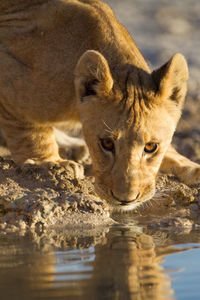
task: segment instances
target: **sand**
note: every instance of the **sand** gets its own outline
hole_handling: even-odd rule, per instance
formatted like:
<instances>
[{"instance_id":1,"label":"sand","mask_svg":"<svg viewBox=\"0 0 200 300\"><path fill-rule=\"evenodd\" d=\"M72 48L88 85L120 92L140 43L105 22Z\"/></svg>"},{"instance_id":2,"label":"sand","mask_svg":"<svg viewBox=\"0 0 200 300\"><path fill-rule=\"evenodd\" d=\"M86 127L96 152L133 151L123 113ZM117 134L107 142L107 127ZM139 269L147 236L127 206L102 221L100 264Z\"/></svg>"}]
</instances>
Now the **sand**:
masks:
<instances>
[{"instance_id":1,"label":"sand","mask_svg":"<svg viewBox=\"0 0 200 300\"><path fill-rule=\"evenodd\" d=\"M47 168L28 165L22 168L16 166L13 162L6 147L4 140L1 136L0 143L0 230L1 234L15 233L23 235L30 231L36 239L45 237L59 244L63 243L63 231L70 236L76 236L77 231L83 235L85 231L93 237L105 234L109 225L118 223L130 219L138 225L154 229L159 227L168 230L191 230L200 226L200 186L188 186L181 183L172 175L159 175L157 182L157 191L153 200L131 213L127 214L110 216L108 206L95 194L93 177L89 176L82 180L74 179L71 171L65 167L51 164ZM185 107L173 141L178 151L200 164L200 97L198 93L200 85L199 75L200 71L200 33L199 29L200 23L200 4L198 0L186 1L173 0L173 5L166 1L145 0L131 1L109 0L108 3L112 6L120 20L128 29L145 57L153 68L157 67L169 59L173 53L180 52L185 55L189 65L190 77Z\"/></svg>"}]
</instances>

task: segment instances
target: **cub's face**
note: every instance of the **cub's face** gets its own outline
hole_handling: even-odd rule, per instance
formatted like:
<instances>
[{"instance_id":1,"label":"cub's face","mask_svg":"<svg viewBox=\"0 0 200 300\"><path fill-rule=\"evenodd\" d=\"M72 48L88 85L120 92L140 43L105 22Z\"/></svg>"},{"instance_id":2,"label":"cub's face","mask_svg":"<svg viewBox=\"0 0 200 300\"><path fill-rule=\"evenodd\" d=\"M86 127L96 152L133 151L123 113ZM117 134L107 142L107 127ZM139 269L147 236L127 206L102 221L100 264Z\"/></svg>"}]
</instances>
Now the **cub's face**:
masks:
<instances>
[{"instance_id":1,"label":"cub's face","mask_svg":"<svg viewBox=\"0 0 200 300\"><path fill-rule=\"evenodd\" d=\"M134 67L128 70L123 72L121 82L114 82L107 63L104 57L96 51L87 51L82 57L79 62L76 71L76 88L78 100L78 108L83 127L84 136L90 152L93 163L96 185L96 189L100 196L108 202L112 208L119 210L131 210L152 197L155 191L155 179L164 155L170 143L178 120L180 116L182 104L186 89L185 83L188 76L182 74L180 79L181 87L176 85L177 73L175 81L171 82L165 82L166 76L170 77L169 72L174 72L170 69L172 64L176 65L173 60L181 60L185 62L182 56L177 55L164 67L167 69L158 74L159 70L152 74L147 73ZM95 66L99 68L98 72L94 72ZM97 63L94 63L96 57ZM101 72L103 68L103 75Z\"/></svg>"},{"instance_id":2,"label":"cub's face","mask_svg":"<svg viewBox=\"0 0 200 300\"><path fill-rule=\"evenodd\" d=\"M121 104L114 106L110 104L104 106L94 99L91 105L86 104L81 113L81 117L83 124L83 128L85 139L91 154L96 181L96 188L99 195L108 201L113 208L128 210L135 208L139 204L149 199L154 195L155 189L155 178L158 171L164 154L171 140L175 127L174 122L170 116L164 108L156 108L146 114L141 112L136 121L134 118L134 109L127 120L128 111L121 112ZM94 114L89 114L93 110ZM96 106L92 109L92 105Z\"/></svg>"}]
</instances>

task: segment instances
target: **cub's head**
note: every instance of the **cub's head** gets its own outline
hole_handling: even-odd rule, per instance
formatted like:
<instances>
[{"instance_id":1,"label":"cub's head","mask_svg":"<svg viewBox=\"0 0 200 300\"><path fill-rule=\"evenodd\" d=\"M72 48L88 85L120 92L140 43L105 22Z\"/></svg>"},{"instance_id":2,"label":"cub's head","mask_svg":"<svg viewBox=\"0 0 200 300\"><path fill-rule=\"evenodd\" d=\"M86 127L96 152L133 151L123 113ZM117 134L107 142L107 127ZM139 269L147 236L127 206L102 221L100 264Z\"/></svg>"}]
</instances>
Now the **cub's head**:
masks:
<instances>
[{"instance_id":1,"label":"cub's head","mask_svg":"<svg viewBox=\"0 0 200 300\"><path fill-rule=\"evenodd\" d=\"M100 53L92 50L84 53L77 64L75 75L75 83L78 102L77 104L83 128L84 136L92 158L96 184L96 189L100 196L106 200L114 209L123 210L130 210L153 196L155 191L155 179L165 153L170 143L178 121L180 117L186 90L186 83L188 76L187 65L182 55L176 54L162 67L151 74L133 66L127 65L119 70L115 70L112 75L107 61Z\"/></svg>"}]
</instances>

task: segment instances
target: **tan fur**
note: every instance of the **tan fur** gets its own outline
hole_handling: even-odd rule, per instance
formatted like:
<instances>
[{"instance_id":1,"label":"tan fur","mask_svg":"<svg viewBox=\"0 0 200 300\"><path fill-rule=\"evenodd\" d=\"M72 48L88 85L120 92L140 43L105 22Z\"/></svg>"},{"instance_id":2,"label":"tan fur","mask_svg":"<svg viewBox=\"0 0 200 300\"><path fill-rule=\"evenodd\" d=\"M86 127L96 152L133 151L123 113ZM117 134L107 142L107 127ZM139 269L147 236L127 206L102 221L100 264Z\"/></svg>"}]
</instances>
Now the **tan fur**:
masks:
<instances>
[{"instance_id":1,"label":"tan fur","mask_svg":"<svg viewBox=\"0 0 200 300\"><path fill-rule=\"evenodd\" d=\"M0 124L14 159L19 165L27 162L40 163L51 161L61 162L52 126L57 123L67 120L72 123L82 122L85 139L93 161L97 190L112 206L118 209L131 209L152 197L155 189L155 178L162 162L163 170L172 171L185 182L189 172L190 182L199 182L200 166L188 161L179 164L180 154L169 149L172 137L180 116L186 91L186 81L188 77L187 65L182 55L176 54L161 68L151 73L144 59L129 34L118 21L109 7L103 2L96 0L54 0L50 1L40 0L1 0L0 9ZM115 145L115 153L103 150L99 140L106 137L112 138ZM145 143L158 142L158 149L155 154L144 154ZM70 161L65 162L75 169L76 176L82 175L81 167Z\"/></svg>"}]
</instances>

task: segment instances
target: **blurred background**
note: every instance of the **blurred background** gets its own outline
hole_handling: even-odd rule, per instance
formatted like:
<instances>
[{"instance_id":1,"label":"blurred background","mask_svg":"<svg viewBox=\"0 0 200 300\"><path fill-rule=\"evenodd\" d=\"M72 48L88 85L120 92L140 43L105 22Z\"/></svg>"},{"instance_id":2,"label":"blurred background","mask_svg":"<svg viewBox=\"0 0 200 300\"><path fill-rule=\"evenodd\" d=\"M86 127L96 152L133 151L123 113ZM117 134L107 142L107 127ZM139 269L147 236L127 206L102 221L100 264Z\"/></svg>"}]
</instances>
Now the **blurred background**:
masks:
<instances>
[{"instance_id":1,"label":"blurred background","mask_svg":"<svg viewBox=\"0 0 200 300\"><path fill-rule=\"evenodd\" d=\"M174 53L179 52L183 54L188 62L189 70L188 92L182 117L177 129L173 142L179 152L200 163L200 1L198 0L122 0L103 0L111 6L120 22L125 26L133 38L152 70L167 62Z\"/></svg>"}]
</instances>

